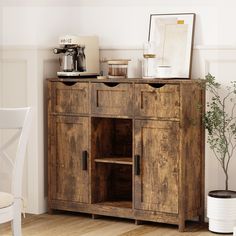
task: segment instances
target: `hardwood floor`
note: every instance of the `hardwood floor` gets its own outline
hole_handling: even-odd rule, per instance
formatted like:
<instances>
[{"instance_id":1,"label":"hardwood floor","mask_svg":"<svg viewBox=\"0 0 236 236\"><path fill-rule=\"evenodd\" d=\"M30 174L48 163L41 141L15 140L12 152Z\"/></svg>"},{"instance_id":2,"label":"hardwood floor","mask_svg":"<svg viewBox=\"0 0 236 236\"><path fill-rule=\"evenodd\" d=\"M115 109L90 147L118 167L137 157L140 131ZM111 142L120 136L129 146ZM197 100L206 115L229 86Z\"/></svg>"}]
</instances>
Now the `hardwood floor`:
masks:
<instances>
[{"instance_id":1,"label":"hardwood floor","mask_svg":"<svg viewBox=\"0 0 236 236\"><path fill-rule=\"evenodd\" d=\"M27 215L25 219L23 219L23 236L95 236L165 236L206 236L215 235L208 231L206 226L200 226L192 223L188 225L188 232L182 233L178 232L177 226L162 224L146 222L141 225L135 225L133 220L129 220L116 218L106 217L100 217L96 219L92 219L91 215L62 213L57 213L52 215L45 214L41 215ZM0 224L0 236L10 236L11 234L10 223Z\"/></svg>"}]
</instances>

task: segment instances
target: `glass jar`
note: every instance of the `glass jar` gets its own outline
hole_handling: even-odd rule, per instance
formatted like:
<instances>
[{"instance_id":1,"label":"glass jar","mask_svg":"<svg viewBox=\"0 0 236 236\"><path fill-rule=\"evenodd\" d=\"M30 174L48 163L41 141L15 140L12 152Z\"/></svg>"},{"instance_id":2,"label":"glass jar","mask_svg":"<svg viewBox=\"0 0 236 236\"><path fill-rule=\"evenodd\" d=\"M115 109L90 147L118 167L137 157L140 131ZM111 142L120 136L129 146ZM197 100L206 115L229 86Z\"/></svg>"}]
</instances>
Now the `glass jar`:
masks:
<instances>
[{"instance_id":1,"label":"glass jar","mask_svg":"<svg viewBox=\"0 0 236 236\"><path fill-rule=\"evenodd\" d=\"M108 63L108 78L127 78L128 74L128 61L130 60L110 60L106 63Z\"/></svg>"},{"instance_id":2,"label":"glass jar","mask_svg":"<svg viewBox=\"0 0 236 236\"><path fill-rule=\"evenodd\" d=\"M156 68L157 64L156 55L156 45L154 42L150 42L150 41L143 44L143 53L142 70L142 77L145 78L155 78L156 76Z\"/></svg>"}]
</instances>

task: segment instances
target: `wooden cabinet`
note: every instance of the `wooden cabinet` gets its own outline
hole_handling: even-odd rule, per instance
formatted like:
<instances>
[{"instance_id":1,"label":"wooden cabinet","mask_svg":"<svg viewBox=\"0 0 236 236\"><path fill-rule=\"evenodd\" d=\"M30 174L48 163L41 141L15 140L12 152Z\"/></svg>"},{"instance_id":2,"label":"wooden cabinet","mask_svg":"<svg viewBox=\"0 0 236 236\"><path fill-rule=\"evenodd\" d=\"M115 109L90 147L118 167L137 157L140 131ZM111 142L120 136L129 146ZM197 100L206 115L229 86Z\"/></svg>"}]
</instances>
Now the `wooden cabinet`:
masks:
<instances>
[{"instance_id":1,"label":"wooden cabinet","mask_svg":"<svg viewBox=\"0 0 236 236\"><path fill-rule=\"evenodd\" d=\"M48 79L48 151L49 193L48 202L50 212L54 209L73 211L151 221L178 224L180 232L184 230L186 220L197 219L204 220L204 131L202 123L201 114L204 110L205 94L200 80L161 80L123 79L119 80L111 79L105 81L90 79L66 80Z\"/></svg>"}]
</instances>

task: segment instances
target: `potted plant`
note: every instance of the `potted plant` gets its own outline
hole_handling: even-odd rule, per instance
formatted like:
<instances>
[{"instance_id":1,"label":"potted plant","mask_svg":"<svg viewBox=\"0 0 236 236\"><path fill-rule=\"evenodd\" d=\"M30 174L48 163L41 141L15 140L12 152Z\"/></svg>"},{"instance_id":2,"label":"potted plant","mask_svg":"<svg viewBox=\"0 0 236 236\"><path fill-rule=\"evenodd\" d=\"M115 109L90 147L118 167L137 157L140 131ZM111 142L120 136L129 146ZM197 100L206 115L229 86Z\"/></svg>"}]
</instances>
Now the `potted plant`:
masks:
<instances>
[{"instance_id":1,"label":"potted plant","mask_svg":"<svg viewBox=\"0 0 236 236\"><path fill-rule=\"evenodd\" d=\"M221 84L216 82L215 77L209 74L206 77L206 81L205 85L207 90L211 96L208 102L206 111L203 117L204 119L205 128L208 134L207 139L210 148L213 152L221 167L224 174L225 182L225 188L222 190L218 190L210 191L207 198L207 215L209 219L209 230L218 233L233 233L233 227L236 226L236 192L229 190L229 169L231 161L234 155L236 155L236 113L236 81L230 83L232 84L224 89L223 89Z\"/></svg>"}]
</instances>

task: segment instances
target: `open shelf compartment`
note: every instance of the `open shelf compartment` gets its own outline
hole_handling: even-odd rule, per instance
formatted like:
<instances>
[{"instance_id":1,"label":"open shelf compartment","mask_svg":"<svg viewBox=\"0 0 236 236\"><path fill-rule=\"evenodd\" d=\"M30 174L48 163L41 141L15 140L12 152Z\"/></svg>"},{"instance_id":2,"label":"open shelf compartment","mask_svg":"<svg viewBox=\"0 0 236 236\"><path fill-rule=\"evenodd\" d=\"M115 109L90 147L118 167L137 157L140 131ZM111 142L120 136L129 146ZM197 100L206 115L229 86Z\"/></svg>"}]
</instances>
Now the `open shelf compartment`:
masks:
<instances>
[{"instance_id":1,"label":"open shelf compartment","mask_svg":"<svg viewBox=\"0 0 236 236\"><path fill-rule=\"evenodd\" d=\"M105 118L92 117L92 156L96 162L111 163L122 162L121 164L131 164L132 160L132 119ZM101 159L101 161L98 160Z\"/></svg>"},{"instance_id":2,"label":"open shelf compartment","mask_svg":"<svg viewBox=\"0 0 236 236\"><path fill-rule=\"evenodd\" d=\"M91 149L92 151L92 184L92 202L95 203L108 206L122 208L132 208L132 132L132 119L105 118L93 117L91 129L92 139Z\"/></svg>"},{"instance_id":3,"label":"open shelf compartment","mask_svg":"<svg viewBox=\"0 0 236 236\"><path fill-rule=\"evenodd\" d=\"M109 206L125 208L132 208L132 165L112 164L97 163L96 166L94 178L94 182L92 194L93 203L98 203Z\"/></svg>"}]
</instances>

